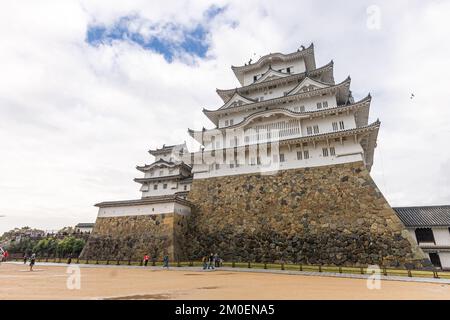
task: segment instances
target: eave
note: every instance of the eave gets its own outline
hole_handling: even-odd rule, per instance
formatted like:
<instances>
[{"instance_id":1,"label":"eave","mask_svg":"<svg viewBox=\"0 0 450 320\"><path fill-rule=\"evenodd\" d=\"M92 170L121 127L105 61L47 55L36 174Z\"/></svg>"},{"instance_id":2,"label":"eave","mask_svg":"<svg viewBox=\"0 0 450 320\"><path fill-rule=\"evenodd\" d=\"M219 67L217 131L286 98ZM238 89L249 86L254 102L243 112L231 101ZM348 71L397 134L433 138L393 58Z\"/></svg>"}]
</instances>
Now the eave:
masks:
<instances>
[{"instance_id":1,"label":"eave","mask_svg":"<svg viewBox=\"0 0 450 320\"><path fill-rule=\"evenodd\" d=\"M301 73L296 73L286 77L267 81L259 83L253 83L249 85L238 88L225 90L221 89L216 89L216 91L221 98L225 102L229 100L236 91L240 93L245 96L251 92L260 90L265 88L269 86L286 84L292 82L296 81L300 81L307 76L312 77L323 76L321 80L328 83L330 85L334 85L333 68L334 63L332 61L327 64L319 68L309 71ZM331 71L327 78L326 76L326 72Z\"/></svg>"},{"instance_id":2,"label":"eave","mask_svg":"<svg viewBox=\"0 0 450 320\"><path fill-rule=\"evenodd\" d=\"M134 181L141 184L155 181L172 180L177 180L186 178L186 177L180 174L178 174L176 175L163 176L157 177L139 178L135 178Z\"/></svg>"},{"instance_id":3,"label":"eave","mask_svg":"<svg viewBox=\"0 0 450 320\"><path fill-rule=\"evenodd\" d=\"M96 207L103 208L110 207L129 206L144 205L160 203L174 202L177 203L192 207L192 203L182 198L175 194L176 195L153 196L145 197L141 199L131 200L111 201L103 202L95 204Z\"/></svg>"}]
</instances>

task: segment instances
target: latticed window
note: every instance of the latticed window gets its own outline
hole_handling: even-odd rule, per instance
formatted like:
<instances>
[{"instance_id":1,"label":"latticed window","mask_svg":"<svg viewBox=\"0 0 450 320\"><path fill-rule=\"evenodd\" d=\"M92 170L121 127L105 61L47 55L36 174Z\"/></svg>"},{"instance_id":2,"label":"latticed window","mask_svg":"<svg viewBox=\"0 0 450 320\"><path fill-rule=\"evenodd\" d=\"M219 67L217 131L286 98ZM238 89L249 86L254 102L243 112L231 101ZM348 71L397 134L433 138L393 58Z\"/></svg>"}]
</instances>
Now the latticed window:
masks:
<instances>
[{"instance_id":1,"label":"latticed window","mask_svg":"<svg viewBox=\"0 0 450 320\"><path fill-rule=\"evenodd\" d=\"M328 152L328 148L322 148L323 154L324 157L328 157L329 153Z\"/></svg>"},{"instance_id":2,"label":"latticed window","mask_svg":"<svg viewBox=\"0 0 450 320\"><path fill-rule=\"evenodd\" d=\"M303 158L302 152L301 151L297 151L297 160L302 160Z\"/></svg>"},{"instance_id":3,"label":"latticed window","mask_svg":"<svg viewBox=\"0 0 450 320\"><path fill-rule=\"evenodd\" d=\"M305 112L305 106L303 105L301 106L300 107L300 112Z\"/></svg>"},{"instance_id":4,"label":"latticed window","mask_svg":"<svg viewBox=\"0 0 450 320\"><path fill-rule=\"evenodd\" d=\"M435 243L434 235L432 229L430 228L418 228L415 230L416 238L418 243Z\"/></svg>"},{"instance_id":5,"label":"latticed window","mask_svg":"<svg viewBox=\"0 0 450 320\"><path fill-rule=\"evenodd\" d=\"M338 126L337 122L332 122L332 125L333 131L337 131L338 130Z\"/></svg>"},{"instance_id":6,"label":"latticed window","mask_svg":"<svg viewBox=\"0 0 450 320\"><path fill-rule=\"evenodd\" d=\"M310 135L312 134L312 127L311 126L307 126L307 134Z\"/></svg>"},{"instance_id":7,"label":"latticed window","mask_svg":"<svg viewBox=\"0 0 450 320\"><path fill-rule=\"evenodd\" d=\"M280 162L285 162L285 155L283 154L279 154Z\"/></svg>"},{"instance_id":8,"label":"latticed window","mask_svg":"<svg viewBox=\"0 0 450 320\"><path fill-rule=\"evenodd\" d=\"M329 102L325 101L322 103L323 107L324 108L328 108L328 103Z\"/></svg>"},{"instance_id":9,"label":"latticed window","mask_svg":"<svg viewBox=\"0 0 450 320\"><path fill-rule=\"evenodd\" d=\"M305 150L303 156L304 154L304 159L309 159L309 151L307 150Z\"/></svg>"},{"instance_id":10,"label":"latticed window","mask_svg":"<svg viewBox=\"0 0 450 320\"><path fill-rule=\"evenodd\" d=\"M317 109L321 109L322 107L322 102L318 102L317 105Z\"/></svg>"},{"instance_id":11,"label":"latticed window","mask_svg":"<svg viewBox=\"0 0 450 320\"><path fill-rule=\"evenodd\" d=\"M345 121L339 121L339 125L341 130L344 130L345 129L344 122Z\"/></svg>"},{"instance_id":12,"label":"latticed window","mask_svg":"<svg viewBox=\"0 0 450 320\"><path fill-rule=\"evenodd\" d=\"M314 125L313 130L314 128L314 133L317 134L319 133L319 126L318 125Z\"/></svg>"},{"instance_id":13,"label":"latticed window","mask_svg":"<svg viewBox=\"0 0 450 320\"><path fill-rule=\"evenodd\" d=\"M330 154L331 156L335 156L335 147L330 147Z\"/></svg>"}]
</instances>

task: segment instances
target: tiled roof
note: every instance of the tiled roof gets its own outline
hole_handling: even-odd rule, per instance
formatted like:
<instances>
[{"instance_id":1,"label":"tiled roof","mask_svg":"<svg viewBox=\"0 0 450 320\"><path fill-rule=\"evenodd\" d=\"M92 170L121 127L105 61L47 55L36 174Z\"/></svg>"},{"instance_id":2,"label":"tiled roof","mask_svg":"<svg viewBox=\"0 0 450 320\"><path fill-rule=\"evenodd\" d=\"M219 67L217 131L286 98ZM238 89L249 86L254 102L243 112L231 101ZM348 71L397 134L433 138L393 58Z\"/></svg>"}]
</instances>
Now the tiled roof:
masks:
<instances>
[{"instance_id":1,"label":"tiled roof","mask_svg":"<svg viewBox=\"0 0 450 320\"><path fill-rule=\"evenodd\" d=\"M393 208L396 213L400 219L405 225L407 227L426 227L441 226L450 227L450 205L443 205L441 206L432 206L410 207L397 207Z\"/></svg>"},{"instance_id":2,"label":"tiled roof","mask_svg":"<svg viewBox=\"0 0 450 320\"><path fill-rule=\"evenodd\" d=\"M75 226L78 227L83 228L87 228L94 227L94 223L79 223Z\"/></svg>"}]
</instances>

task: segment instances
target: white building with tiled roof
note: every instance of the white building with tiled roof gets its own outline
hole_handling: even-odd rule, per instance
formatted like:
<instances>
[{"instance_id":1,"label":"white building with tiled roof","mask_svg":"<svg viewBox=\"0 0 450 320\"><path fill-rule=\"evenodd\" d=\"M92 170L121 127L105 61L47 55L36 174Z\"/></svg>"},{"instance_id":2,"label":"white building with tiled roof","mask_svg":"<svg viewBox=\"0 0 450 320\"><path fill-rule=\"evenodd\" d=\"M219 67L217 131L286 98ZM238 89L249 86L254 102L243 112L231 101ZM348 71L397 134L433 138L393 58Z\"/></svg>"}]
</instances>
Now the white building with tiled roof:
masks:
<instances>
[{"instance_id":1,"label":"white building with tiled roof","mask_svg":"<svg viewBox=\"0 0 450 320\"><path fill-rule=\"evenodd\" d=\"M184 157L189 158L189 153L185 143L178 145L164 146L159 149L149 150L149 153L156 159L153 163L135 167L145 175L134 179L134 181L140 184L141 199L102 202L95 205L99 208L98 217L112 217L142 215L150 215L170 213L176 213L185 215L190 213L190 205L186 198L187 193L189 192L192 180L191 167L182 161Z\"/></svg>"},{"instance_id":2,"label":"white building with tiled roof","mask_svg":"<svg viewBox=\"0 0 450 320\"><path fill-rule=\"evenodd\" d=\"M450 205L444 205L442 206L400 207L393 208L399 217L421 249L428 255L431 261L435 266L443 269L450 270Z\"/></svg>"},{"instance_id":3,"label":"white building with tiled roof","mask_svg":"<svg viewBox=\"0 0 450 320\"><path fill-rule=\"evenodd\" d=\"M364 161L367 168L371 169L380 124L378 120L369 124L368 120L371 98L370 94L358 101L353 99L350 89L350 77L336 84L334 80L332 62L320 68L316 68L313 44L311 46L290 54L273 53L260 58L257 62L238 67L231 67L242 87L226 90L216 90L225 103L218 108L202 110L215 127L210 129L189 130L190 135L202 145L201 149L194 154L193 174L195 179L249 173L339 164L351 162Z\"/></svg>"}]
</instances>

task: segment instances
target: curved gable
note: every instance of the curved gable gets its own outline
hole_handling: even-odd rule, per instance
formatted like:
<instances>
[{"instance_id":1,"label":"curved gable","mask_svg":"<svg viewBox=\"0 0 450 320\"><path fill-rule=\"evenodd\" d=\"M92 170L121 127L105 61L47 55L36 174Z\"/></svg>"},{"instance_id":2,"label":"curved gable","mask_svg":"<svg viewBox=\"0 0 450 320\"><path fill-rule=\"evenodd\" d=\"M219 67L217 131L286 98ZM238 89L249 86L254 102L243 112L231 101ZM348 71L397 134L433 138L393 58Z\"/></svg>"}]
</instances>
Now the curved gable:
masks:
<instances>
[{"instance_id":1,"label":"curved gable","mask_svg":"<svg viewBox=\"0 0 450 320\"><path fill-rule=\"evenodd\" d=\"M269 67L268 71L267 71L257 80L253 83L261 83L261 82L273 80L286 77L290 75L290 74L274 70L270 67Z\"/></svg>"},{"instance_id":2,"label":"curved gable","mask_svg":"<svg viewBox=\"0 0 450 320\"><path fill-rule=\"evenodd\" d=\"M234 95L221 107L218 109L225 109L236 106L246 104L248 104L256 102L255 100L248 98L245 97L241 95L236 91Z\"/></svg>"},{"instance_id":3,"label":"curved gable","mask_svg":"<svg viewBox=\"0 0 450 320\"><path fill-rule=\"evenodd\" d=\"M296 94L313 90L321 89L331 86L313 79L307 77L302 81L288 93L288 95L292 95Z\"/></svg>"}]
</instances>

